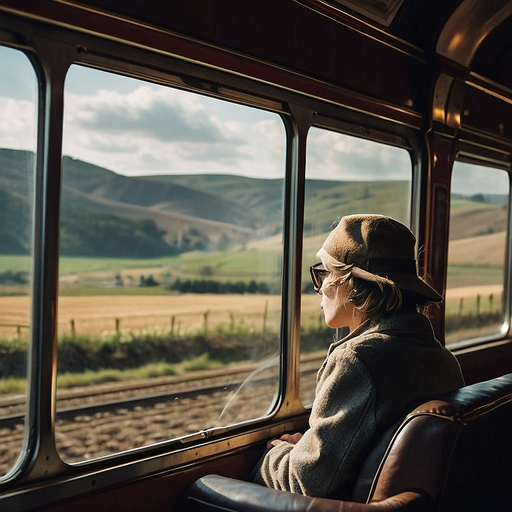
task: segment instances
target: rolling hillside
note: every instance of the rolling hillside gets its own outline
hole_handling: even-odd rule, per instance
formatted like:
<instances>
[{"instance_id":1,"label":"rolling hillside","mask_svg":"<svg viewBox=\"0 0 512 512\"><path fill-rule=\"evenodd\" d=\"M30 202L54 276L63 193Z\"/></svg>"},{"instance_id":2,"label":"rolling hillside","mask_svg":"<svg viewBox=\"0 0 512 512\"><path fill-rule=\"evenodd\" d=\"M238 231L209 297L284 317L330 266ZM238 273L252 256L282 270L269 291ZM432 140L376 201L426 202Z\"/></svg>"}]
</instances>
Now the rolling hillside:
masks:
<instances>
[{"instance_id":1,"label":"rolling hillside","mask_svg":"<svg viewBox=\"0 0 512 512\"><path fill-rule=\"evenodd\" d=\"M493 267L504 266L505 231L502 232L479 236L458 239L453 241L450 246L449 259L449 263L459 265L472 265L476 264Z\"/></svg>"},{"instance_id":2,"label":"rolling hillside","mask_svg":"<svg viewBox=\"0 0 512 512\"><path fill-rule=\"evenodd\" d=\"M158 204L153 207L142 206L87 194L66 186L64 192L66 199L65 204L100 213L106 215L113 215L138 221L148 219L154 221L157 226L165 232L164 239L169 243L179 238L185 232L208 232L212 240L219 240L225 237L238 243L244 243L254 237L254 229L229 223L225 223L161 209Z\"/></svg>"},{"instance_id":3,"label":"rolling hillside","mask_svg":"<svg viewBox=\"0 0 512 512\"><path fill-rule=\"evenodd\" d=\"M102 256L102 245L97 240L131 232L140 234L140 245L144 247L143 239L152 248L147 257L155 257L155 251L175 253L197 248L212 249L247 243L249 247L280 246L276 235L281 231L283 180L269 180L226 175L182 175L127 177L83 161L63 157L64 174L62 198L63 224L63 253L78 254L81 247L96 247L93 255ZM305 234L309 238L323 237L341 216L351 213L370 213L383 211L399 220L406 221L407 211L396 198L406 194L409 183L396 181L370 182L349 182L308 180L306 190L306 213ZM33 165L33 153L0 148L0 191L4 213L0 218L1 252L13 254L27 252L27 236L22 230L29 214L28 191L32 187L30 170ZM451 238L457 240L497 233L505 230L507 213L505 205L459 199L451 224ZM127 241L119 239L112 242L112 246L126 246ZM140 256L139 248L132 256Z\"/></svg>"},{"instance_id":4,"label":"rolling hillside","mask_svg":"<svg viewBox=\"0 0 512 512\"><path fill-rule=\"evenodd\" d=\"M68 157L63 157L64 176L63 187L84 193L94 198L98 198L126 204L166 211L171 210L184 215L252 228L256 227L257 221L247 209L219 195L200 191L179 184L174 182L164 183L141 177L126 177L105 169Z\"/></svg>"},{"instance_id":5,"label":"rolling hillside","mask_svg":"<svg viewBox=\"0 0 512 512\"><path fill-rule=\"evenodd\" d=\"M503 204L475 203L470 203L469 205L467 200L465 206L454 208L451 218L450 225L450 240L456 240L502 232L506 231L508 219L507 205Z\"/></svg>"}]
</instances>

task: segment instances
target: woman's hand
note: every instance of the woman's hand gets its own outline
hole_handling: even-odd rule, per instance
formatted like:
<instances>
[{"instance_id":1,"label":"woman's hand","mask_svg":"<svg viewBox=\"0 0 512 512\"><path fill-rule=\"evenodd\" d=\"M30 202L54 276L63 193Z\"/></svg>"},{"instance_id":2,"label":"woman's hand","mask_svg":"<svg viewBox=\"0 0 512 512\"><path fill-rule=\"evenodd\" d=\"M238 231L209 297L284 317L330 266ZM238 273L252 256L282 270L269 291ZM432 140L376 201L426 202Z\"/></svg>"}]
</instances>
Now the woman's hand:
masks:
<instances>
[{"instance_id":1,"label":"woman's hand","mask_svg":"<svg viewBox=\"0 0 512 512\"><path fill-rule=\"evenodd\" d=\"M270 440L267 444L267 449L269 449L273 447L282 442L287 442L290 444L294 445L302 438L303 434L299 432L292 434L284 434L278 438Z\"/></svg>"}]
</instances>

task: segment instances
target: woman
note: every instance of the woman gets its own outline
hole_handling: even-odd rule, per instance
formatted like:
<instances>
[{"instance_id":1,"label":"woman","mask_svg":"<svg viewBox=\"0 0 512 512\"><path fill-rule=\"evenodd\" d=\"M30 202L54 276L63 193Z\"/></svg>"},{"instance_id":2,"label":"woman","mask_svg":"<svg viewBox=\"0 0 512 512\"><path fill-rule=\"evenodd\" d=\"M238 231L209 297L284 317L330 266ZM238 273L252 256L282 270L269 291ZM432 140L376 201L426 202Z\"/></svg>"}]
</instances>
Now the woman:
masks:
<instances>
[{"instance_id":1,"label":"woman","mask_svg":"<svg viewBox=\"0 0 512 512\"><path fill-rule=\"evenodd\" d=\"M351 332L343 339L332 344L317 377L316 393L311 412L309 429L305 433L286 434L268 443L268 449L255 473L255 481L273 488L319 497L335 496L349 497L353 485L375 437L406 412L409 405L463 386L464 382L458 362L453 355L436 340L428 317L418 311L419 307L441 301L442 297L417 275L415 257L415 237L408 228L391 218L377 215L354 215L344 217L328 237L318 253L321 262L310 268L315 289L321 297L321 305L327 325L333 328L348 326Z\"/></svg>"}]
</instances>

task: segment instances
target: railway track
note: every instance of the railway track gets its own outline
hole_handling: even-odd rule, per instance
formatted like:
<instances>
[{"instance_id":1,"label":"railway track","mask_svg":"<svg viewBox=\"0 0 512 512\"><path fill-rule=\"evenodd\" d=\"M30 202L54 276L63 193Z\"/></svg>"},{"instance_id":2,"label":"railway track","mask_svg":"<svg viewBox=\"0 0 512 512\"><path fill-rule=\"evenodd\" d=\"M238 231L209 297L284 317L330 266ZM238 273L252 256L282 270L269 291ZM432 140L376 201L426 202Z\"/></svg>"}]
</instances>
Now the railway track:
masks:
<instances>
[{"instance_id":1,"label":"railway track","mask_svg":"<svg viewBox=\"0 0 512 512\"><path fill-rule=\"evenodd\" d=\"M202 430L264 415L272 404L276 392L277 378L273 368L268 368L243 386L240 385L256 370L252 364L228 370L197 373L193 376L159 378L148 381L99 386L68 391L64 390L58 395L55 431L56 444L60 455L68 463L78 462L193 434ZM14 399L0 401L0 475L12 467L20 452L23 443L25 406L23 399ZM320 361L313 357L302 369L302 378L306 381L313 381ZM15 411L5 415L8 410Z\"/></svg>"},{"instance_id":2,"label":"railway track","mask_svg":"<svg viewBox=\"0 0 512 512\"><path fill-rule=\"evenodd\" d=\"M169 393L160 393L126 399L115 400L77 407L59 408L57 412L57 420L68 420L83 415L93 415L107 411L122 409L133 409L139 407L147 408L159 403L171 400L176 400L199 395L210 395L217 392L224 391L230 392L239 386L235 383L228 385L223 385L195 388L179 392ZM5 416L0 418L0 429L5 428L13 428L18 424L23 423L25 415L24 413L18 413Z\"/></svg>"}]
</instances>

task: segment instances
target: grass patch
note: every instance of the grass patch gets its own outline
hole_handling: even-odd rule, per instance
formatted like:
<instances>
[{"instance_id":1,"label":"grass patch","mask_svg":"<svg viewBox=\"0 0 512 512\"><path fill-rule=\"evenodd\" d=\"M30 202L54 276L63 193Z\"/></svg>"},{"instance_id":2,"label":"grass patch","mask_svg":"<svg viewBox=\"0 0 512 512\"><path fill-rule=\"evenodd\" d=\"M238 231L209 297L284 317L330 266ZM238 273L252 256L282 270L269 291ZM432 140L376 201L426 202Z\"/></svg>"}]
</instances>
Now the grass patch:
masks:
<instances>
[{"instance_id":1,"label":"grass patch","mask_svg":"<svg viewBox=\"0 0 512 512\"><path fill-rule=\"evenodd\" d=\"M227 365L226 364L215 360L211 360L208 353L204 353L192 359L183 361L183 362L171 365L172 369L176 375L181 375L193 371L199 371L217 369Z\"/></svg>"},{"instance_id":2,"label":"grass patch","mask_svg":"<svg viewBox=\"0 0 512 512\"><path fill-rule=\"evenodd\" d=\"M276 251L239 250L205 252L195 251L181 254L177 256L146 259L78 257L59 257L59 272L61 276L76 274L99 273L110 273L114 275L122 271L136 270L147 268L161 269L161 274L168 274L172 277L191 278L198 278L198 272L206 268L212 273L210 277L216 277L228 280L240 278L245 279L261 279L265 274L278 275L281 264L281 253ZM8 271L17 272L28 271L31 267L31 258L27 256L0 255L0 273ZM114 287L115 291L123 287Z\"/></svg>"},{"instance_id":3,"label":"grass patch","mask_svg":"<svg viewBox=\"0 0 512 512\"><path fill-rule=\"evenodd\" d=\"M138 368L126 369L100 369L95 371L87 370L81 373L73 373L69 372L58 375L57 380L57 387L60 389L96 385L114 382L124 382L132 380L143 380L167 376L182 375L188 372L196 371L217 369L226 366L222 362L210 359L209 354L205 353L201 355L178 363L157 362L144 365Z\"/></svg>"},{"instance_id":4,"label":"grass patch","mask_svg":"<svg viewBox=\"0 0 512 512\"><path fill-rule=\"evenodd\" d=\"M169 266L173 258L167 257L148 259L118 258L75 257L59 257L59 274L66 275L77 273L104 272L117 272L126 269L136 269L150 267L162 267Z\"/></svg>"},{"instance_id":5,"label":"grass patch","mask_svg":"<svg viewBox=\"0 0 512 512\"><path fill-rule=\"evenodd\" d=\"M117 272L124 269L137 269L151 267L171 267L175 266L175 261L179 257L166 257L146 259L125 258L83 257L60 257L59 262L59 270L61 275L67 275L77 273L102 272ZM0 272L4 272L9 270L16 272L29 271L31 268L32 257L27 255L6 255L0 254ZM205 252L204 258L206 261L207 257Z\"/></svg>"},{"instance_id":6,"label":"grass patch","mask_svg":"<svg viewBox=\"0 0 512 512\"><path fill-rule=\"evenodd\" d=\"M502 294L491 294L478 297L465 297L462 299L445 300L446 316L454 316L475 315L502 312L503 308L502 303Z\"/></svg>"},{"instance_id":7,"label":"grass patch","mask_svg":"<svg viewBox=\"0 0 512 512\"><path fill-rule=\"evenodd\" d=\"M198 270L207 267L213 271L213 276L227 279L242 278L261 278L261 269L268 269L273 275L280 266L279 253L270 251L266 252L258 251L233 250L229 251L213 251L209 252L193 251L176 256L151 259L97 258L61 257L59 261L59 271L61 275L68 275L78 273L110 272L115 273L122 271L134 270L144 268L161 268L162 273L170 272L173 277L198 277ZM0 268L11 269L8 261L4 261L5 256L0 256Z\"/></svg>"},{"instance_id":8,"label":"grass patch","mask_svg":"<svg viewBox=\"0 0 512 512\"><path fill-rule=\"evenodd\" d=\"M140 296L159 296L170 295L173 293L163 286L139 287L134 286L126 287L106 287L90 285L79 285L68 286L61 286L59 290L59 296L64 297L74 296L87 297L102 295L107 296L131 296L135 295Z\"/></svg>"},{"instance_id":9,"label":"grass patch","mask_svg":"<svg viewBox=\"0 0 512 512\"><path fill-rule=\"evenodd\" d=\"M0 395L5 395L26 394L27 388L27 379L25 378L8 377L6 378L0 379Z\"/></svg>"},{"instance_id":10,"label":"grass patch","mask_svg":"<svg viewBox=\"0 0 512 512\"><path fill-rule=\"evenodd\" d=\"M175 263L174 273L179 277L188 277L197 278L198 270L208 267L212 272L212 277L219 277L227 280L244 279L252 278L257 279L262 279L262 271L275 275L279 270L281 263L281 254L276 251L236 250L231 251L197 252L184 253L180 256Z\"/></svg>"},{"instance_id":11,"label":"grass patch","mask_svg":"<svg viewBox=\"0 0 512 512\"><path fill-rule=\"evenodd\" d=\"M125 382L131 380L141 380L177 374L173 364L162 362L145 364L139 368L131 369L100 369L95 371L87 370L81 373L74 373L68 372L58 375L57 380L57 385L58 389L62 389L97 385L115 382Z\"/></svg>"},{"instance_id":12,"label":"grass patch","mask_svg":"<svg viewBox=\"0 0 512 512\"><path fill-rule=\"evenodd\" d=\"M503 284L504 270L502 266L493 266L461 265L448 265L447 280L447 288L456 288L468 286L475 286L495 284Z\"/></svg>"},{"instance_id":13,"label":"grass patch","mask_svg":"<svg viewBox=\"0 0 512 512\"><path fill-rule=\"evenodd\" d=\"M124 382L136 380L146 380L165 376L182 375L188 372L218 369L226 365L220 361L212 360L206 352L199 356L177 363L168 363L163 361L144 365L138 368L126 369L100 369L96 371L89 370L79 373L66 372L57 376L57 389L65 389L98 385L116 382ZM23 378L8 377L0 380L0 395L25 394L27 389L27 380Z\"/></svg>"},{"instance_id":14,"label":"grass patch","mask_svg":"<svg viewBox=\"0 0 512 512\"><path fill-rule=\"evenodd\" d=\"M25 296L30 294L30 289L28 285L0 285L0 296Z\"/></svg>"},{"instance_id":15,"label":"grass patch","mask_svg":"<svg viewBox=\"0 0 512 512\"><path fill-rule=\"evenodd\" d=\"M479 209L480 210L498 208L502 205L489 204L483 201L476 201L469 198L460 198L452 197L450 200L450 210L453 211L455 210L458 211L464 210L471 211Z\"/></svg>"},{"instance_id":16,"label":"grass patch","mask_svg":"<svg viewBox=\"0 0 512 512\"><path fill-rule=\"evenodd\" d=\"M31 268L32 264L32 257L28 255L6 255L2 254L0 257L0 273L5 272L10 270L15 273L20 272L29 272Z\"/></svg>"}]
</instances>

